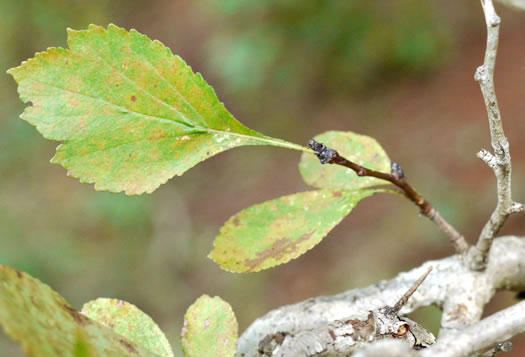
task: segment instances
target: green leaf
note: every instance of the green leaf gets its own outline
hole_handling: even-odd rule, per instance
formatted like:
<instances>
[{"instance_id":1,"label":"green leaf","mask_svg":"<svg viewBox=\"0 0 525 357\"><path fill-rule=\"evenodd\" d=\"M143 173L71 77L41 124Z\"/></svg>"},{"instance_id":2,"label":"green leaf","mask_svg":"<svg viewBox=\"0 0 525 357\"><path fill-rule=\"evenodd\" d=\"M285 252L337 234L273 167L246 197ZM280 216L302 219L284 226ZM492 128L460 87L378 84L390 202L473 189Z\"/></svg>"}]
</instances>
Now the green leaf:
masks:
<instances>
[{"instance_id":1,"label":"green leaf","mask_svg":"<svg viewBox=\"0 0 525 357\"><path fill-rule=\"evenodd\" d=\"M337 151L347 159L367 168L382 172L390 173L391 162L386 153L376 140L370 137L356 134L352 132L329 131L314 137L316 141L320 142ZM327 164L321 165L318 158L310 154L303 153L299 166L300 171L304 181L309 185L317 188L340 189L345 189L352 190L369 187L376 185L384 185L389 183L372 177L360 177L353 171L347 168L340 166Z\"/></svg>"},{"instance_id":2,"label":"green leaf","mask_svg":"<svg viewBox=\"0 0 525 357\"><path fill-rule=\"evenodd\" d=\"M172 349L165 335L154 321L146 314L139 309L134 305L124 301L116 299L100 298L85 304L82 308L81 313L93 320L105 326L110 328L120 335L142 347L163 357L173 357Z\"/></svg>"},{"instance_id":3,"label":"green leaf","mask_svg":"<svg viewBox=\"0 0 525 357\"><path fill-rule=\"evenodd\" d=\"M95 189L132 194L150 193L174 175L181 175L196 164L225 150L244 145L272 145L303 151L310 151L301 146L265 136L246 127L235 119L218 99L214 91L199 74L194 74L189 66L160 42L154 41L134 30L127 31L114 25L104 28L90 24L88 30L80 31L68 30L68 44L70 49L50 48L9 71L19 85L19 93L22 101L34 103L24 111L21 118L34 125L48 139L63 141L52 161L65 167L70 175L85 183L95 183Z\"/></svg>"},{"instance_id":4,"label":"green leaf","mask_svg":"<svg viewBox=\"0 0 525 357\"><path fill-rule=\"evenodd\" d=\"M345 191L319 190L299 193L282 197L249 207L233 216L225 223L215 241L213 250L208 256L226 270L234 272L255 272L285 263L303 254L321 241L355 206L359 201L381 190L363 190Z\"/></svg>"},{"instance_id":5,"label":"green leaf","mask_svg":"<svg viewBox=\"0 0 525 357\"><path fill-rule=\"evenodd\" d=\"M235 356L237 343L238 327L234 314L229 304L218 297L212 298L204 294L193 304L188 309L185 316L181 337L184 354L187 357L208 357L212 356L231 357Z\"/></svg>"},{"instance_id":6,"label":"green leaf","mask_svg":"<svg viewBox=\"0 0 525 357\"><path fill-rule=\"evenodd\" d=\"M57 293L45 284L25 273L4 265L0 265L0 323L8 336L21 343L25 353L31 356L45 357L94 356L100 357L137 356L153 357L158 356L106 327L92 320L75 310Z\"/></svg>"}]
</instances>

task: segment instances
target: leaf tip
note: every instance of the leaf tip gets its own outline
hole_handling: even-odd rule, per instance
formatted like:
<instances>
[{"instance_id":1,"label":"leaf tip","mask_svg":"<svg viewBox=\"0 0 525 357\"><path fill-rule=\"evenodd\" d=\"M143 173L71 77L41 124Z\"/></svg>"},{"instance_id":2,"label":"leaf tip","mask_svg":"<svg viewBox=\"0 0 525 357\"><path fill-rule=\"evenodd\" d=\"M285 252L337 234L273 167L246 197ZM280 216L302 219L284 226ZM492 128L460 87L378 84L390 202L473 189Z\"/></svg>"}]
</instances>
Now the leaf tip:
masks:
<instances>
[{"instance_id":1,"label":"leaf tip","mask_svg":"<svg viewBox=\"0 0 525 357\"><path fill-rule=\"evenodd\" d=\"M207 256L207 258L211 260L218 265L220 269L231 273L242 273L245 271L231 269L227 263L221 260L219 256L217 254L217 250L215 247Z\"/></svg>"},{"instance_id":2,"label":"leaf tip","mask_svg":"<svg viewBox=\"0 0 525 357\"><path fill-rule=\"evenodd\" d=\"M216 249L213 249L208 255L207 257L218 265L221 270L231 273L241 274L245 273L258 272L266 268L261 267L253 268L244 266L240 261L230 261L222 260L218 254L213 254L216 253Z\"/></svg>"}]
</instances>

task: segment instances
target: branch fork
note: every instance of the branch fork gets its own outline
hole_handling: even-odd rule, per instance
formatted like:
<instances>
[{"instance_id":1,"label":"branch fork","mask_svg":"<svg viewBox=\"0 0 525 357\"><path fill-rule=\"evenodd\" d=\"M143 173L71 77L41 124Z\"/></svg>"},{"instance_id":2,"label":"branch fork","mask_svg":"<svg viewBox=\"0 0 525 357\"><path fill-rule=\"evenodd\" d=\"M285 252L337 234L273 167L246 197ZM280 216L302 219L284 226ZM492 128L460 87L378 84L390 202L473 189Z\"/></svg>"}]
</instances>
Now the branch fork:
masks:
<instances>
[{"instance_id":1,"label":"branch fork","mask_svg":"<svg viewBox=\"0 0 525 357\"><path fill-rule=\"evenodd\" d=\"M490 218L481 231L477 244L469 252L469 266L475 270L482 270L486 268L488 256L493 240L510 215L525 210L524 205L513 201L511 195L511 159L508 139L504 133L494 85L494 71L499 39L499 28L501 21L495 10L493 0L480 0L484 13L487 30L487 43L484 62L475 72L474 79L479 83L485 103L489 121L491 144L495 153L483 149L477 153L477 157L487 164L493 171L497 180L497 192L498 202Z\"/></svg>"}]
</instances>

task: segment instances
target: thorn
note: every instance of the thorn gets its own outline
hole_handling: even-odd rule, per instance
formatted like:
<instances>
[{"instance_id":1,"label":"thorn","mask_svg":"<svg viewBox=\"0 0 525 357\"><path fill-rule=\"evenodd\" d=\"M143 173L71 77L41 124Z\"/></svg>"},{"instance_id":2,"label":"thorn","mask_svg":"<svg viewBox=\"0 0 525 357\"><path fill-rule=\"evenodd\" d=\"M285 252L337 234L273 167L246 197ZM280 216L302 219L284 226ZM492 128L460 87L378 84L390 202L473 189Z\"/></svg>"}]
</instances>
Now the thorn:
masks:
<instances>
[{"instance_id":1,"label":"thorn","mask_svg":"<svg viewBox=\"0 0 525 357\"><path fill-rule=\"evenodd\" d=\"M396 313L398 313L402 307L406 304L408 300L418 288L430 273L432 271L432 267L430 266L428 270L414 283L392 308Z\"/></svg>"}]
</instances>

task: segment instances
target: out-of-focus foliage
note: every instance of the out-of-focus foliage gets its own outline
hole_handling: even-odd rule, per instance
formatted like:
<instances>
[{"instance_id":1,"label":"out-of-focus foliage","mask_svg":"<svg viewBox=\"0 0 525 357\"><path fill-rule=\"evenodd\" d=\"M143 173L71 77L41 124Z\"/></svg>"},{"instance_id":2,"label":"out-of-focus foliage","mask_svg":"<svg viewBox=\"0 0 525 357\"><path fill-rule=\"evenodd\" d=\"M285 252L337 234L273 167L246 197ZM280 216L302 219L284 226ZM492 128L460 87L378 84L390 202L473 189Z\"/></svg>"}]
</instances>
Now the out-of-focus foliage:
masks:
<instances>
[{"instance_id":1,"label":"out-of-focus foliage","mask_svg":"<svg viewBox=\"0 0 525 357\"><path fill-rule=\"evenodd\" d=\"M418 0L390 1L386 0L380 1L356 0L348 1L331 0L315 1L289 0L247 1L238 0L208 0L226 17L217 28L221 32L212 39L208 59L213 69L218 71L234 93L250 95L255 90L264 86L281 87L284 94L302 90L315 90L324 89L331 92L345 90L355 92L385 82L386 78L422 74L441 62L449 47L449 34L443 18L438 18L430 2Z\"/></svg>"},{"instance_id":2,"label":"out-of-focus foliage","mask_svg":"<svg viewBox=\"0 0 525 357\"><path fill-rule=\"evenodd\" d=\"M124 337L128 340L160 356L173 357L173 352L169 343L164 333L154 321L145 313L136 306L123 300L115 299L99 298L83 305L81 312L82 314L104 326L108 327L116 333Z\"/></svg>"},{"instance_id":3,"label":"out-of-focus foliage","mask_svg":"<svg viewBox=\"0 0 525 357\"><path fill-rule=\"evenodd\" d=\"M207 295L203 295L193 304L188 309L185 315L181 338L185 357L206 357L211 356L234 357L236 352L238 333L238 325L233 311L229 304L217 296L212 298Z\"/></svg>"},{"instance_id":4,"label":"out-of-focus foliage","mask_svg":"<svg viewBox=\"0 0 525 357\"><path fill-rule=\"evenodd\" d=\"M173 355L168 343L162 354L156 354L157 350L155 344L143 338L153 333L149 329L158 329L157 325L146 315L135 307L133 315L149 319L149 324L142 330L142 334L137 334L117 328L113 329L97 322L99 315L96 320L89 318L73 309L65 299L45 284L25 273L5 265L0 264L0 324L9 336L20 343L28 356L55 357L78 355L79 345L83 346L80 350L87 350L85 354L102 357L133 356L153 357L158 356L168 357ZM132 324L127 315L128 321L127 328Z\"/></svg>"}]
</instances>

